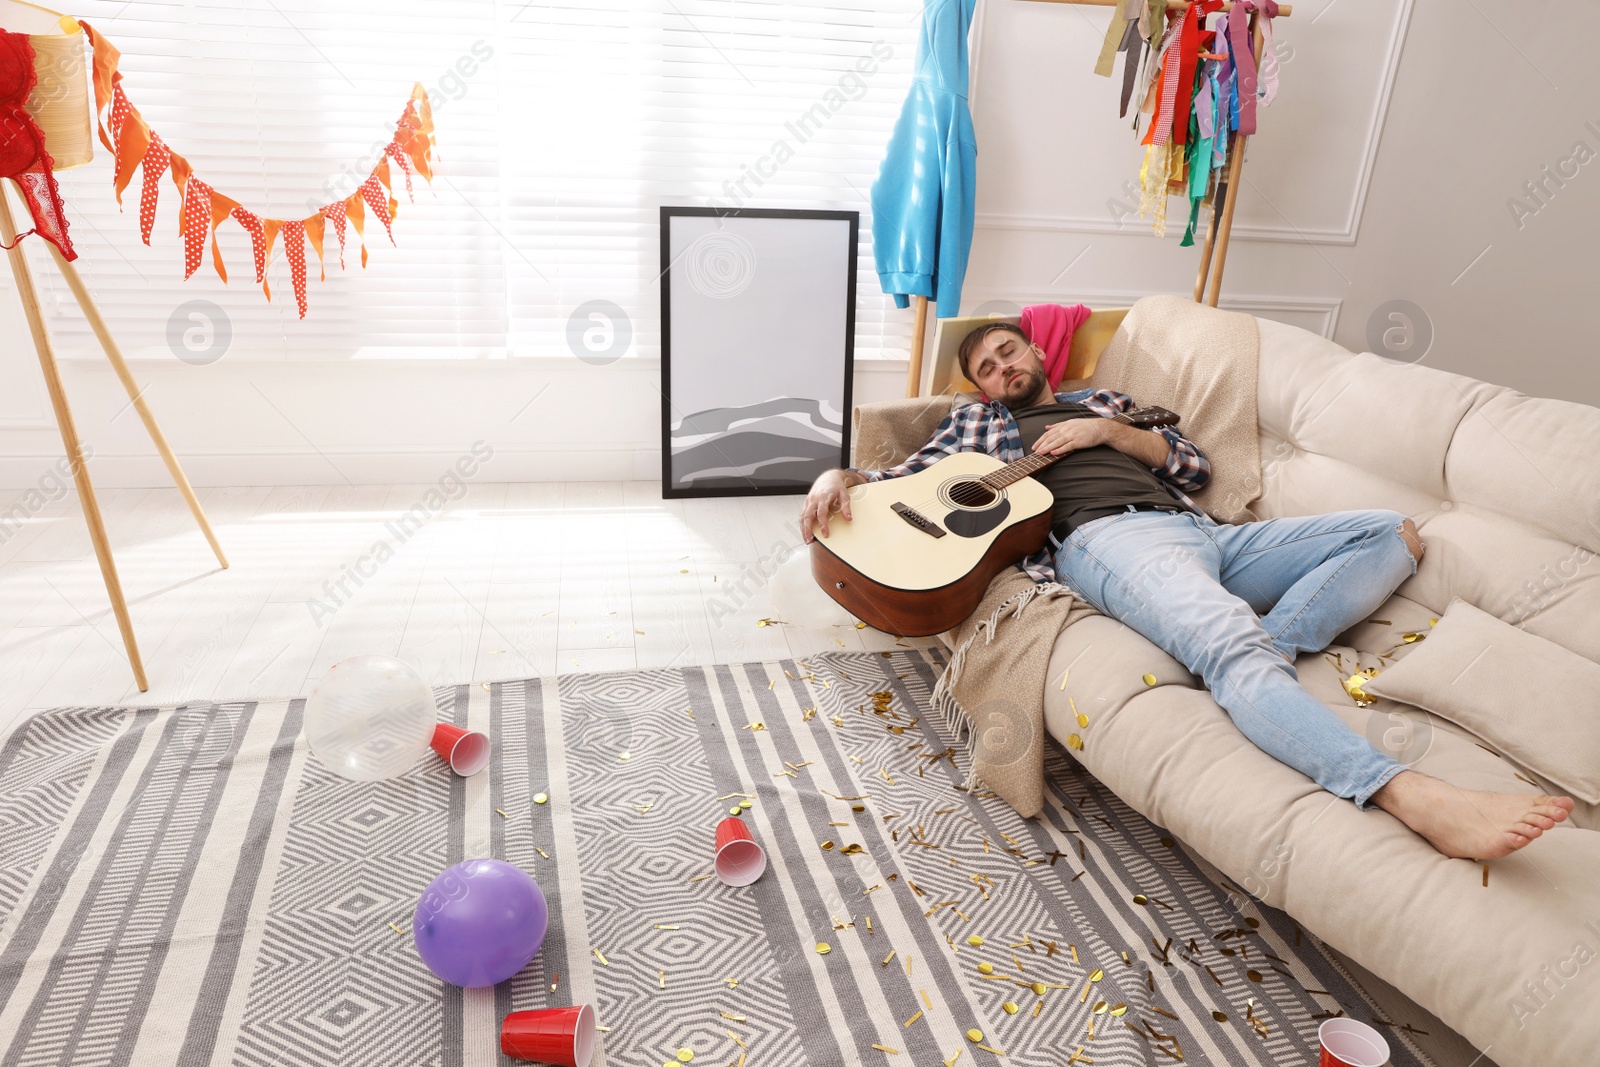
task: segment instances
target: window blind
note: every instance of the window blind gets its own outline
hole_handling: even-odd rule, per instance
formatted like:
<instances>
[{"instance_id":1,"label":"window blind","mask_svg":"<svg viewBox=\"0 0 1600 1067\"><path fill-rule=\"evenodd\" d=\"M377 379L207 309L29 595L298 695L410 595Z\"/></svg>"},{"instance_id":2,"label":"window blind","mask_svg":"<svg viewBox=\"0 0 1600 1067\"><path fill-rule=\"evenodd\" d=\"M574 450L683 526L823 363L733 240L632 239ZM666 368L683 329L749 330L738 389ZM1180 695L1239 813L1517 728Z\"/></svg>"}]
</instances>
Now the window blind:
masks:
<instances>
[{"instance_id":1,"label":"window blind","mask_svg":"<svg viewBox=\"0 0 1600 1067\"><path fill-rule=\"evenodd\" d=\"M369 220L367 269L352 242L341 273L330 232L325 283L310 252L309 316L298 321L281 244L269 269L270 304L255 290L249 238L231 221L218 230L231 284L223 286L208 260L184 282L176 189L165 179L150 248L138 241L138 178L119 209L111 192L109 155L99 145L92 164L59 175L84 276L129 355L171 358L200 301L216 305L233 337L228 356L270 359L592 357L624 334L627 358L659 355L658 210L661 204L861 210L856 357L904 356L911 319L880 292L873 264L868 193L910 80L922 0L853 0L843 3L760 0L601 0L597 3L272 0L198 4L84 0L75 11L122 50L126 92L154 129L212 185L262 215L295 219L353 191L374 164L415 80L424 82L435 110L439 154L432 188L416 179L414 205L401 196L393 248L377 220ZM64 354L94 354L95 343L53 270L45 269L46 308Z\"/></svg>"}]
</instances>

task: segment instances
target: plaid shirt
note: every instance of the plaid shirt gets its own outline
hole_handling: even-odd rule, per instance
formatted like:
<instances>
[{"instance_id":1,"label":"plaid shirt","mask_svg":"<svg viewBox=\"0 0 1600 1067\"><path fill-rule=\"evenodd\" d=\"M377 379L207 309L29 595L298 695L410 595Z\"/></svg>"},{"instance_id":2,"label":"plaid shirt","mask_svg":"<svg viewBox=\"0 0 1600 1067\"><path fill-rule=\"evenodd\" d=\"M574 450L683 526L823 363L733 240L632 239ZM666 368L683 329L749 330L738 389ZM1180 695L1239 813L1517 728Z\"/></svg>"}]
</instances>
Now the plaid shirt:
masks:
<instances>
[{"instance_id":1,"label":"plaid shirt","mask_svg":"<svg viewBox=\"0 0 1600 1067\"><path fill-rule=\"evenodd\" d=\"M1020 432L1014 419L1005 405L994 401L964 405L946 416L928 443L898 466L878 470L851 468L868 481L878 481L920 472L949 454L964 451L980 451L1009 463L1024 457ZM1172 448L1164 466L1151 469L1177 501L1196 511L1201 510L1186 493L1200 490L1210 478L1210 463L1198 447L1170 425L1156 428ZM1137 409L1132 397L1108 389L1088 389L1054 394L1057 402L1075 402L1107 418ZM1033 579L1041 583L1055 580L1053 552L1048 547L1023 559L1019 564Z\"/></svg>"}]
</instances>

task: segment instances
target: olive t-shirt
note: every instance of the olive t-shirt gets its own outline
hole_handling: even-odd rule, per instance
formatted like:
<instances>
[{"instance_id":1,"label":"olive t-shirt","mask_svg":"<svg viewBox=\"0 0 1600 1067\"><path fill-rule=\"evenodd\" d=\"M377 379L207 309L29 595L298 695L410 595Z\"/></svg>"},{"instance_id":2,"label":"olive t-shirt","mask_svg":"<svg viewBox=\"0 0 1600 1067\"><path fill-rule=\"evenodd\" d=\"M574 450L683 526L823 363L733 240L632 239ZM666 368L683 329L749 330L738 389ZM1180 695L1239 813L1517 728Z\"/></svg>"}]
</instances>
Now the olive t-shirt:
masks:
<instances>
[{"instance_id":1,"label":"olive t-shirt","mask_svg":"<svg viewBox=\"0 0 1600 1067\"><path fill-rule=\"evenodd\" d=\"M1062 539L1084 520L1072 521L1075 514L1086 509L1147 502L1189 510L1167 490L1156 474L1139 460L1106 444L1072 451L1032 477L1050 489L1055 499L1051 528ZM1048 425L1076 418L1104 418L1080 403L1058 402L1011 412L1019 427L1024 454L1029 454Z\"/></svg>"}]
</instances>

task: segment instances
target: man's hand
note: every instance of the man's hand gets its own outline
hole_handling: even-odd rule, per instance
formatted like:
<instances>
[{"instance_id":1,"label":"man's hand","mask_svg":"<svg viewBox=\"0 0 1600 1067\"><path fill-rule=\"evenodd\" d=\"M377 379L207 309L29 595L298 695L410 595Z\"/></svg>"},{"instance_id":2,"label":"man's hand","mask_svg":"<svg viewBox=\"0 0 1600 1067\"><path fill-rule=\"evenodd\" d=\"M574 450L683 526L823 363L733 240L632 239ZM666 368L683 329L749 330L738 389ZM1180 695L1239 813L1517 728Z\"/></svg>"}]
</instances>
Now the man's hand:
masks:
<instances>
[{"instance_id":1,"label":"man's hand","mask_svg":"<svg viewBox=\"0 0 1600 1067\"><path fill-rule=\"evenodd\" d=\"M1103 444L1109 445L1139 460L1152 468L1164 467L1172 448L1162 434L1102 417L1073 419L1049 425L1035 444L1035 452L1058 455Z\"/></svg>"},{"instance_id":2,"label":"man's hand","mask_svg":"<svg viewBox=\"0 0 1600 1067\"><path fill-rule=\"evenodd\" d=\"M813 541L813 526L824 536L829 534L828 523L829 517L836 509L847 522L851 517L848 488L861 483L863 479L852 472L835 469L825 472L817 478L803 505L800 521L803 540L808 544Z\"/></svg>"}]
</instances>

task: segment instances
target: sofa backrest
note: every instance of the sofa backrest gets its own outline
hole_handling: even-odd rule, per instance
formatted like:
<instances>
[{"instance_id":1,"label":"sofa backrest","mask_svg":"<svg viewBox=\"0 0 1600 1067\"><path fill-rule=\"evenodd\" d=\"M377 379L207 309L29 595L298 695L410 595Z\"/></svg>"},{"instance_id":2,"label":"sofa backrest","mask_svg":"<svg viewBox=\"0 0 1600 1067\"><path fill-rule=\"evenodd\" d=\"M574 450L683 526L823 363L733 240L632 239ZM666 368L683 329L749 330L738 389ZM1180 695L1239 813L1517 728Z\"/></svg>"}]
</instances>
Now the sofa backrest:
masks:
<instances>
[{"instance_id":1,"label":"sofa backrest","mask_svg":"<svg viewBox=\"0 0 1600 1067\"><path fill-rule=\"evenodd\" d=\"M1259 318L1261 342L1258 399L1264 493L1254 508L1262 518L1374 507L1392 508L1413 517L1427 547L1420 570L1398 592L1440 613L1454 596L1600 662L1600 443L1600 407L1535 397L1421 364L1403 364L1368 353L1355 354L1311 332Z\"/></svg>"}]
</instances>

